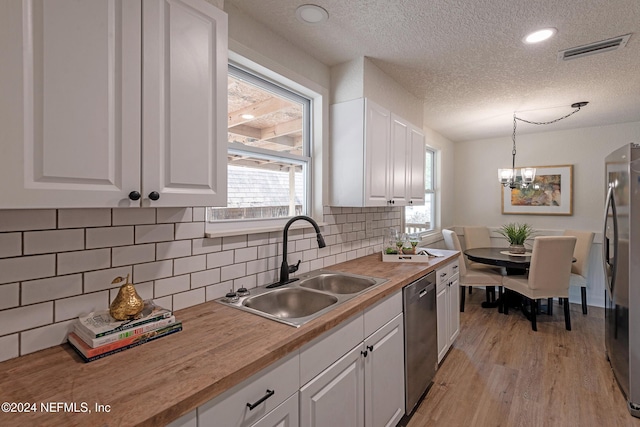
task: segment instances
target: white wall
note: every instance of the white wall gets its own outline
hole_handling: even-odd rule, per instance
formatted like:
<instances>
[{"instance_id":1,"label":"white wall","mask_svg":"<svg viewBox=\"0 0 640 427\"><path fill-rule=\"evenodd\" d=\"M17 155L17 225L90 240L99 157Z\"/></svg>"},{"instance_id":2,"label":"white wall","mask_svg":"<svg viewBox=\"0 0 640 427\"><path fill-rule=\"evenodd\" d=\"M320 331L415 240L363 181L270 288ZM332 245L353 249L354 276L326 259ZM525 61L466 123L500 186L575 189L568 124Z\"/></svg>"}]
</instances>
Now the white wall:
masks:
<instances>
[{"instance_id":1,"label":"white wall","mask_svg":"<svg viewBox=\"0 0 640 427\"><path fill-rule=\"evenodd\" d=\"M375 65L372 61L365 57L360 57L344 63L331 67L331 104L342 102L364 97L368 98L418 127L423 128L423 103Z\"/></svg>"},{"instance_id":2,"label":"white wall","mask_svg":"<svg viewBox=\"0 0 640 427\"><path fill-rule=\"evenodd\" d=\"M501 210L501 187L497 181L497 168L510 167L512 143L510 136L476 141L455 143L454 210L454 224L459 225L481 225L498 226L507 222L529 222L536 228L555 229L573 228L600 231L604 199L604 156L628 142L640 142L640 122L623 124L517 135L516 167L527 166L540 166L572 164L574 168L573 187L573 216L525 215L502 215Z\"/></svg>"}]
</instances>

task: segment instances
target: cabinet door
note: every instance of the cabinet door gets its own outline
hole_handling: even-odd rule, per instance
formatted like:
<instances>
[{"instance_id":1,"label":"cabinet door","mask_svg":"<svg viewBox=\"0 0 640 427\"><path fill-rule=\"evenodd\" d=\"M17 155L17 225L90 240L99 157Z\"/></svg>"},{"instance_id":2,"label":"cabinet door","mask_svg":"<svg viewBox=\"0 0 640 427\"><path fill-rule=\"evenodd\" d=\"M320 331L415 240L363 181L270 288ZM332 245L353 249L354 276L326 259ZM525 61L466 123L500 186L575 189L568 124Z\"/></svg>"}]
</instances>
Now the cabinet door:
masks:
<instances>
[{"instance_id":1,"label":"cabinet door","mask_svg":"<svg viewBox=\"0 0 640 427\"><path fill-rule=\"evenodd\" d=\"M139 2L124 0L105 1L101 0L84 1L64 0L30 1L3 1L0 16L0 55L3 64L0 82L0 128L2 132L2 155L0 159L0 208L99 207L129 206L128 192L139 187L140 167L140 98L141 6Z\"/></svg>"},{"instance_id":2,"label":"cabinet door","mask_svg":"<svg viewBox=\"0 0 640 427\"><path fill-rule=\"evenodd\" d=\"M459 293L460 291L458 278L456 276L450 283L448 287L449 299L449 313L448 311L449 319L448 340L450 346L460 333L460 297Z\"/></svg>"},{"instance_id":3,"label":"cabinet door","mask_svg":"<svg viewBox=\"0 0 640 427\"><path fill-rule=\"evenodd\" d=\"M448 330L449 317L448 310L449 312L448 291L447 293L448 287L446 284L437 286L436 302L437 312L437 331L438 353L438 362L439 364L449 348L449 340L450 336Z\"/></svg>"},{"instance_id":4,"label":"cabinet door","mask_svg":"<svg viewBox=\"0 0 640 427\"><path fill-rule=\"evenodd\" d=\"M364 427L364 366L362 352L364 347L360 344L300 389L300 425L307 427L339 426L344 427Z\"/></svg>"},{"instance_id":5,"label":"cabinet door","mask_svg":"<svg viewBox=\"0 0 640 427\"><path fill-rule=\"evenodd\" d=\"M143 145L142 206L226 206L227 125L227 14L203 0L171 0L167 1L143 0ZM148 197L154 191L161 197L155 202Z\"/></svg>"},{"instance_id":6,"label":"cabinet door","mask_svg":"<svg viewBox=\"0 0 640 427\"><path fill-rule=\"evenodd\" d=\"M299 427L298 393L296 393L279 406L270 412L252 426L253 427Z\"/></svg>"},{"instance_id":7,"label":"cabinet door","mask_svg":"<svg viewBox=\"0 0 640 427\"><path fill-rule=\"evenodd\" d=\"M417 128L411 126L409 130L409 139L410 149L408 150L409 156L407 163L407 186L408 184L407 196L411 205L424 205L425 201L425 143L424 134Z\"/></svg>"},{"instance_id":8,"label":"cabinet door","mask_svg":"<svg viewBox=\"0 0 640 427\"><path fill-rule=\"evenodd\" d=\"M390 112L374 103L369 100L365 100L365 107L365 206L387 206L389 201L387 186L389 179L389 161L390 121Z\"/></svg>"},{"instance_id":9,"label":"cabinet door","mask_svg":"<svg viewBox=\"0 0 640 427\"><path fill-rule=\"evenodd\" d=\"M395 426L404 414L405 403L404 386L404 348L403 317L401 313L365 340L365 350L367 354L364 360L365 364L365 426L374 427Z\"/></svg>"},{"instance_id":10,"label":"cabinet door","mask_svg":"<svg viewBox=\"0 0 640 427\"><path fill-rule=\"evenodd\" d=\"M407 122L392 114L391 119L391 137L389 149L389 181L388 185L389 189L389 199L394 206L403 206L409 203L407 193L408 189L407 180L408 176L407 172L409 151L410 147L409 142L409 126Z\"/></svg>"}]
</instances>

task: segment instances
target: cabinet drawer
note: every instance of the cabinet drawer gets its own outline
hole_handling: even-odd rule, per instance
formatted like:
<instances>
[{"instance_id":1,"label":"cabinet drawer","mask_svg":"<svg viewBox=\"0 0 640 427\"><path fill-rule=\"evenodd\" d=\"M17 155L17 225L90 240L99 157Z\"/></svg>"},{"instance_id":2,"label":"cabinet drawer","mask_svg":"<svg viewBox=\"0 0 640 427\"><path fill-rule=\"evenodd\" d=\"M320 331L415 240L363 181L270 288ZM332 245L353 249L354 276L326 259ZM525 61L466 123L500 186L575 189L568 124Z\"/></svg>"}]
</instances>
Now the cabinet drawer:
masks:
<instances>
[{"instance_id":1,"label":"cabinet drawer","mask_svg":"<svg viewBox=\"0 0 640 427\"><path fill-rule=\"evenodd\" d=\"M197 409L198 421L199 426L211 426L240 427L251 426L299 390L300 383L299 378L299 355L295 353L281 360L201 406ZM252 410L246 405L256 403L269 394L266 390L273 391L272 395L259 404Z\"/></svg>"},{"instance_id":2,"label":"cabinet drawer","mask_svg":"<svg viewBox=\"0 0 640 427\"><path fill-rule=\"evenodd\" d=\"M300 351L300 385L305 384L353 348L364 340L364 328L363 315L360 314L336 328L331 330L302 347Z\"/></svg>"},{"instance_id":3,"label":"cabinet drawer","mask_svg":"<svg viewBox=\"0 0 640 427\"><path fill-rule=\"evenodd\" d=\"M398 290L398 292L364 310L364 336L367 337L387 323L396 316L402 312L402 292Z\"/></svg>"}]
</instances>

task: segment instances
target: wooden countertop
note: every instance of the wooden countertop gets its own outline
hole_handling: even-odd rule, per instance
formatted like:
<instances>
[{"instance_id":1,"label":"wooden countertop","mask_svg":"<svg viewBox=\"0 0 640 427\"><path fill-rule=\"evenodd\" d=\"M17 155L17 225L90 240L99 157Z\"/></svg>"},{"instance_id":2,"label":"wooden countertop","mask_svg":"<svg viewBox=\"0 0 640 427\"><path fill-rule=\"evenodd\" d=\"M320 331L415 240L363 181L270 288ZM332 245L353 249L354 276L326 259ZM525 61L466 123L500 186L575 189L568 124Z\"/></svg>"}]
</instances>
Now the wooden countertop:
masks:
<instances>
[{"instance_id":1,"label":"wooden countertop","mask_svg":"<svg viewBox=\"0 0 640 427\"><path fill-rule=\"evenodd\" d=\"M453 260L459 252L439 250L445 257L432 258L429 263L382 263L380 253L327 267L331 270L384 278L389 281L349 301L299 328L289 326L211 301L175 312L176 318L183 322L183 331L123 352L85 364L68 344L55 347L0 363L0 402L35 403L38 411L27 413L0 413L0 426L32 425L47 426L160 426L176 419L249 377L347 319L438 267ZM41 412L41 403L67 403L67 412L61 405L56 413ZM109 405L109 412L96 412L96 405ZM74 402L77 411L71 411Z\"/></svg>"}]
</instances>

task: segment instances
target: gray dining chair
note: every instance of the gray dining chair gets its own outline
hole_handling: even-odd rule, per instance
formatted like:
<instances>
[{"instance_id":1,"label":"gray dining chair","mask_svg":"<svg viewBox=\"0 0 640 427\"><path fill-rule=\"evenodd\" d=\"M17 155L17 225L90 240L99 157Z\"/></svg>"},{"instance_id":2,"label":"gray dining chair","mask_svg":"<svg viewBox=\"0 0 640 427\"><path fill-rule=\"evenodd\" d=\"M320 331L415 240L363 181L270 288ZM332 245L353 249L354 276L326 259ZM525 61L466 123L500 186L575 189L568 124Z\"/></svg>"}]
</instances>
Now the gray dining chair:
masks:
<instances>
[{"instance_id":1,"label":"gray dining chair","mask_svg":"<svg viewBox=\"0 0 640 427\"><path fill-rule=\"evenodd\" d=\"M475 270L467 268L464 259L465 257L462 252L462 248L457 234L453 230L443 229L442 232L445 243L448 249L460 251L459 260L459 283L461 288L460 299L460 311L464 313L465 303L465 291L466 287L480 286L485 288L489 287L502 286L502 274L492 270ZM487 293L487 298L489 297Z\"/></svg>"},{"instance_id":2,"label":"gray dining chair","mask_svg":"<svg viewBox=\"0 0 640 427\"><path fill-rule=\"evenodd\" d=\"M594 232L579 230L565 230L563 236L572 236L577 238L573 256L576 260L572 265L570 280L570 286L580 287L581 291L581 296L582 310L583 314L587 315L587 280L589 269L589 260L591 247L594 239Z\"/></svg>"},{"instance_id":3,"label":"gray dining chair","mask_svg":"<svg viewBox=\"0 0 640 427\"><path fill-rule=\"evenodd\" d=\"M564 308L565 326L567 330L571 331L569 303L568 301L570 280L574 250L577 239L571 236L539 236L534 238L530 267L527 275L504 276L502 284L504 288L518 293L531 301L531 309L530 318L533 331L537 331L536 315L538 310L538 299L545 299L557 297L562 298ZM504 304L503 310L504 314L508 314L508 304Z\"/></svg>"}]
</instances>

